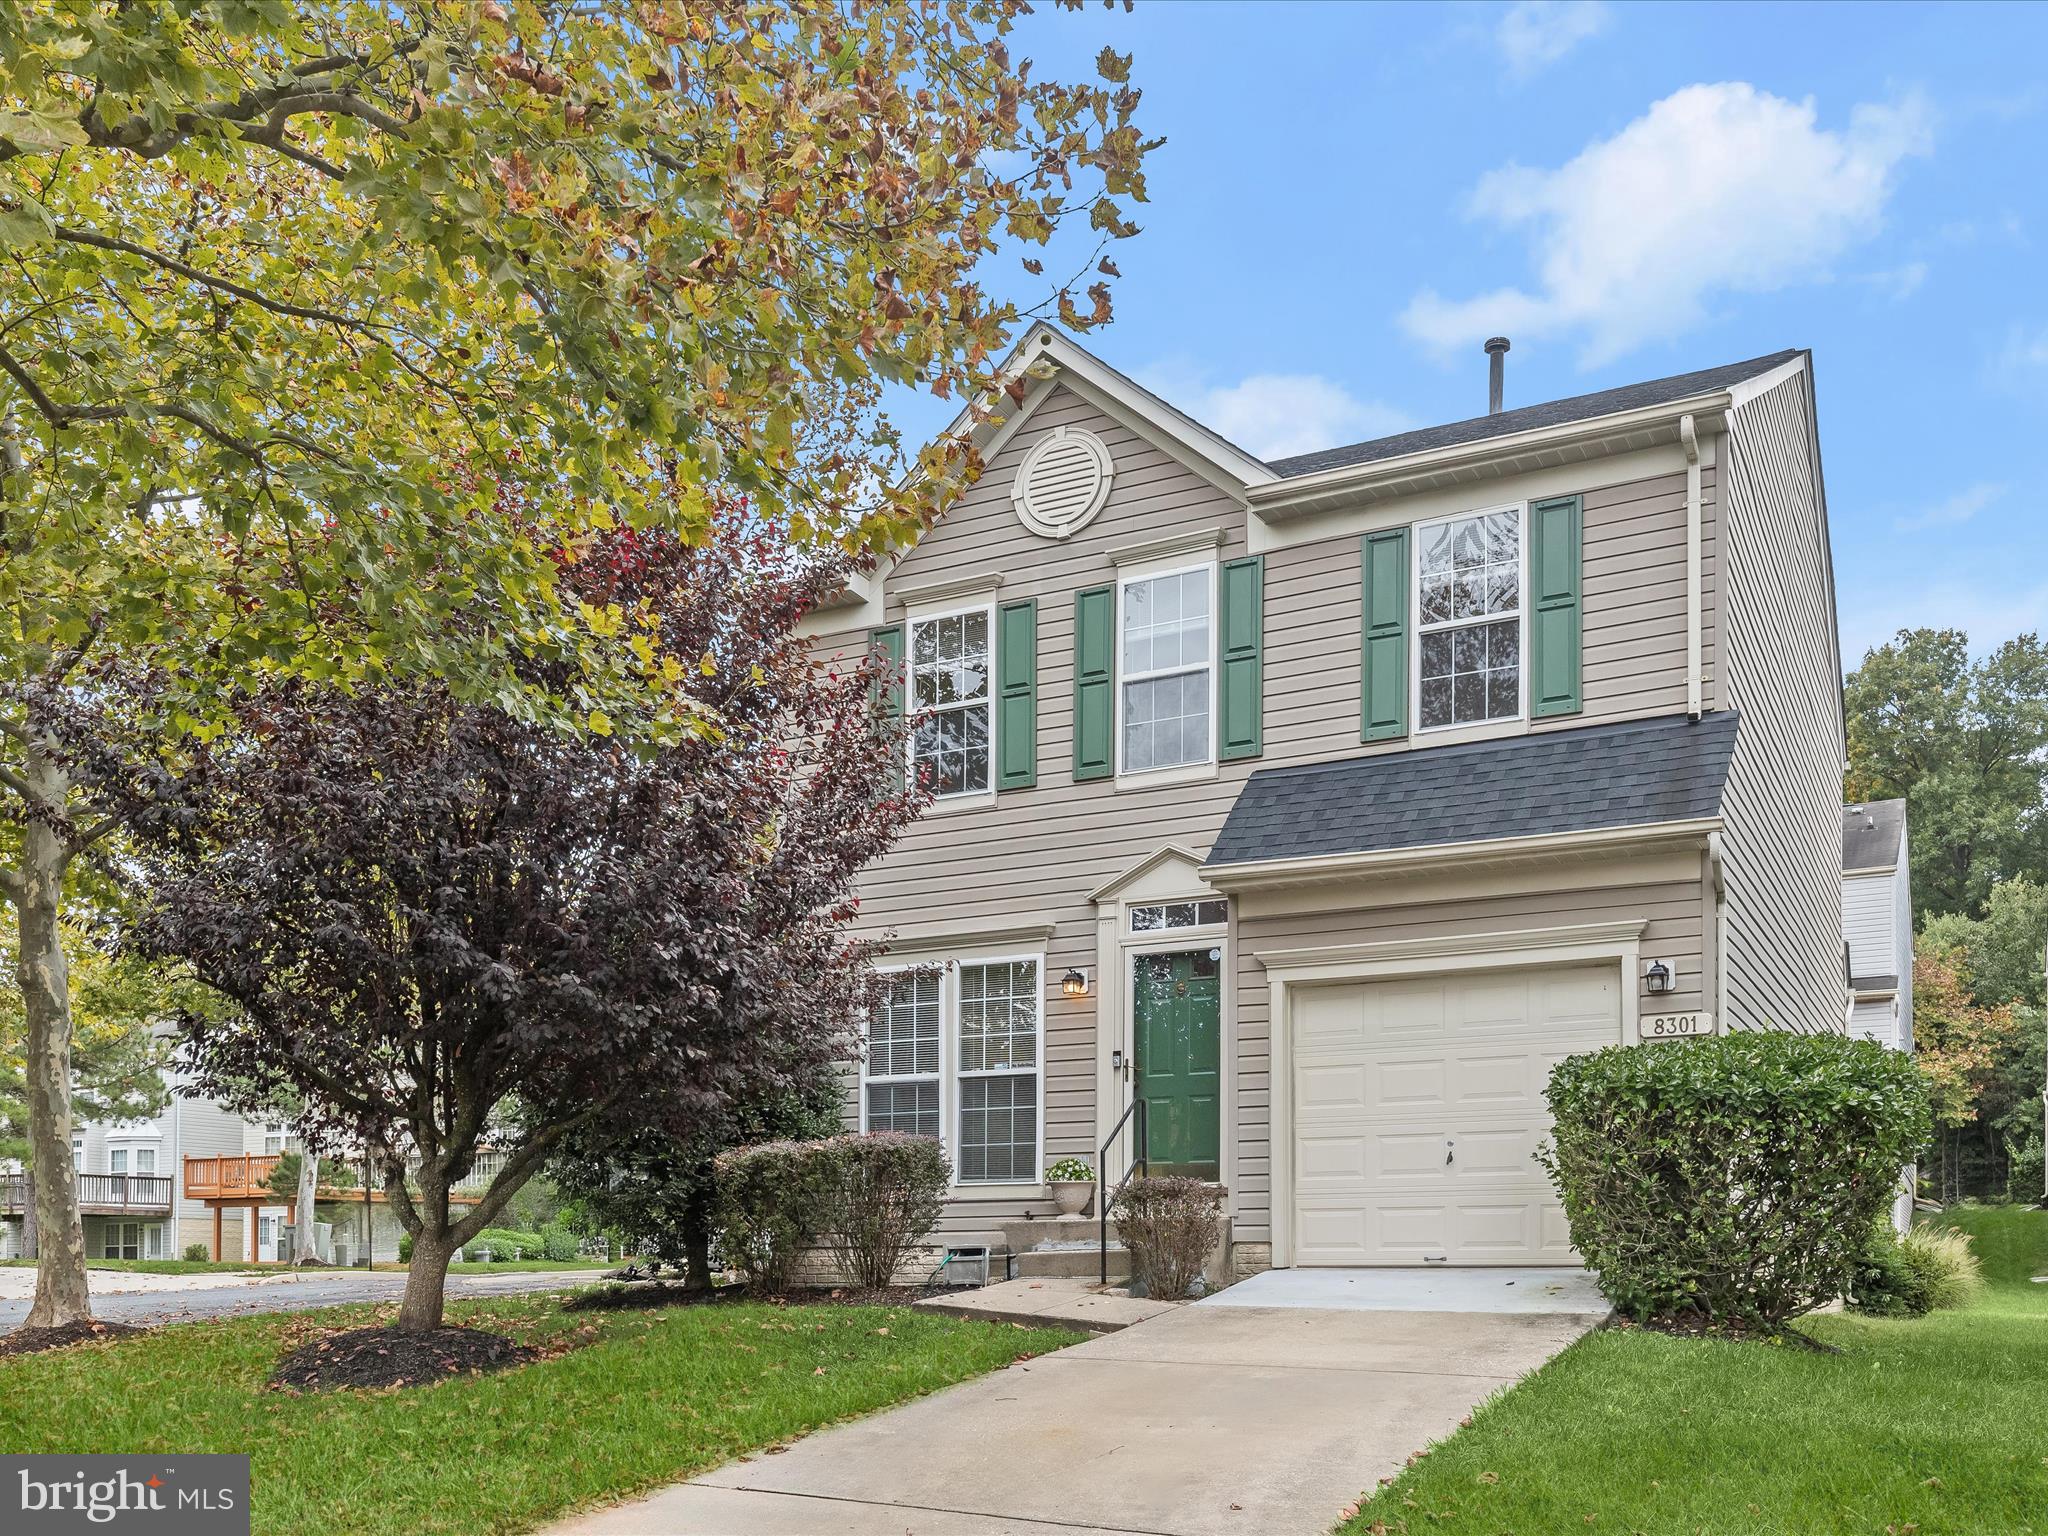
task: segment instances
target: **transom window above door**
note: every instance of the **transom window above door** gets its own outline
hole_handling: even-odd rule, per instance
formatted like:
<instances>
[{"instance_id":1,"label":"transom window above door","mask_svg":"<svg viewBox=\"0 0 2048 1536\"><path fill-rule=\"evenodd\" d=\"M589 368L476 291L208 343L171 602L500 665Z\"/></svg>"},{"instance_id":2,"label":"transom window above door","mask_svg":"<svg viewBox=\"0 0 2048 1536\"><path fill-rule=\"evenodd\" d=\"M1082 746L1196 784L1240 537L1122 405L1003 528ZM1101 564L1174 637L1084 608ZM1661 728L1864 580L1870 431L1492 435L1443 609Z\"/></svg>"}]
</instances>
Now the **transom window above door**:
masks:
<instances>
[{"instance_id":1,"label":"transom window above door","mask_svg":"<svg viewBox=\"0 0 2048 1536\"><path fill-rule=\"evenodd\" d=\"M987 792L991 786L991 614L986 608L911 622L908 667L909 702L913 717L910 752L913 775L928 779L936 797L946 797Z\"/></svg>"},{"instance_id":2,"label":"transom window above door","mask_svg":"<svg viewBox=\"0 0 2048 1536\"><path fill-rule=\"evenodd\" d=\"M1132 932L1152 932L1224 924L1227 920L1227 900L1216 898L1134 906L1130 910L1130 928Z\"/></svg>"},{"instance_id":3,"label":"transom window above door","mask_svg":"<svg viewBox=\"0 0 2048 1536\"><path fill-rule=\"evenodd\" d=\"M1127 580L1121 586L1120 650L1120 770L1126 774L1207 762L1212 759L1212 568L1206 566Z\"/></svg>"},{"instance_id":4,"label":"transom window above door","mask_svg":"<svg viewBox=\"0 0 2048 1536\"><path fill-rule=\"evenodd\" d=\"M1522 713L1523 518L1517 508L1454 517L1418 525L1416 574L1417 656L1417 721L1424 730L1518 718Z\"/></svg>"}]
</instances>

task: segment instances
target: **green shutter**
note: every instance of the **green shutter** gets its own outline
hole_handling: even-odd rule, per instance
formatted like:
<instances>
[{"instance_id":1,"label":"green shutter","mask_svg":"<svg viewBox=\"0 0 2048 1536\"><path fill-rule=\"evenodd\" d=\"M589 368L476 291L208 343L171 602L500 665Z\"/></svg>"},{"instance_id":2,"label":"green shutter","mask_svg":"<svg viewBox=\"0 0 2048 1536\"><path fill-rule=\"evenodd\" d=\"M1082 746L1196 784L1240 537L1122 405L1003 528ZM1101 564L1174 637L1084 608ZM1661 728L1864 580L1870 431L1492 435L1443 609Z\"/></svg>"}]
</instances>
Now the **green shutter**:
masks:
<instances>
[{"instance_id":1,"label":"green shutter","mask_svg":"<svg viewBox=\"0 0 2048 1536\"><path fill-rule=\"evenodd\" d=\"M1361 542L1362 581L1361 740L1368 742L1395 739L1408 735L1410 538L1407 526L1364 535Z\"/></svg>"},{"instance_id":2,"label":"green shutter","mask_svg":"<svg viewBox=\"0 0 2048 1536\"><path fill-rule=\"evenodd\" d=\"M869 651L881 659L885 670L877 685L887 711L894 718L901 720L904 707L904 629L899 625L870 630Z\"/></svg>"},{"instance_id":3,"label":"green shutter","mask_svg":"<svg viewBox=\"0 0 2048 1536\"><path fill-rule=\"evenodd\" d=\"M1582 709L1581 670L1582 634L1582 499L1575 495L1534 502L1531 507L1530 540L1529 706L1532 717L1574 714Z\"/></svg>"},{"instance_id":4,"label":"green shutter","mask_svg":"<svg viewBox=\"0 0 2048 1536\"><path fill-rule=\"evenodd\" d=\"M1223 563L1220 573L1220 599L1219 760L1259 757L1262 751L1262 556L1253 556Z\"/></svg>"},{"instance_id":5,"label":"green shutter","mask_svg":"<svg viewBox=\"0 0 2048 1536\"><path fill-rule=\"evenodd\" d=\"M1003 603L998 610L997 641L997 714L998 788L1005 789L1028 788L1036 784L1036 715L1037 633L1035 600L1025 599Z\"/></svg>"},{"instance_id":6,"label":"green shutter","mask_svg":"<svg viewBox=\"0 0 2048 1536\"><path fill-rule=\"evenodd\" d=\"M1076 596L1074 634L1073 778L1086 781L1114 775L1114 668L1113 661L1115 596L1113 586L1103 586L1080 591Z\"/></svg>"}]
</instances>

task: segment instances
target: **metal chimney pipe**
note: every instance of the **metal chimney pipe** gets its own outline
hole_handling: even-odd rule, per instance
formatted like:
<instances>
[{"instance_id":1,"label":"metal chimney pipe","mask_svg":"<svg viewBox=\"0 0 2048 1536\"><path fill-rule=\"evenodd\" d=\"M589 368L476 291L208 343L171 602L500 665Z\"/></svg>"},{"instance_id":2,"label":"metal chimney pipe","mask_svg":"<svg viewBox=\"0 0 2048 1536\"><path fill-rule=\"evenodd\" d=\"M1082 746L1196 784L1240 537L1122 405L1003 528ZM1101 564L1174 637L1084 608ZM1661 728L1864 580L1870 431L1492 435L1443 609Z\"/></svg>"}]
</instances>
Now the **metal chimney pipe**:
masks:
<instances>
[{"instance_id":1,"label":"metal chimney pipe","mask_svg":"<svg viewBox=\"0 0 2048 1536\"><path fill-rule=\"evenodd\" d=\"M1507 337L1497 336L1487 340L1483 347L1489 358L1489 392L1488 415L1499 414L1503 410L1504 396L1504 356L1510 349L1510 341Z\"/></svg>"}]
</instances>

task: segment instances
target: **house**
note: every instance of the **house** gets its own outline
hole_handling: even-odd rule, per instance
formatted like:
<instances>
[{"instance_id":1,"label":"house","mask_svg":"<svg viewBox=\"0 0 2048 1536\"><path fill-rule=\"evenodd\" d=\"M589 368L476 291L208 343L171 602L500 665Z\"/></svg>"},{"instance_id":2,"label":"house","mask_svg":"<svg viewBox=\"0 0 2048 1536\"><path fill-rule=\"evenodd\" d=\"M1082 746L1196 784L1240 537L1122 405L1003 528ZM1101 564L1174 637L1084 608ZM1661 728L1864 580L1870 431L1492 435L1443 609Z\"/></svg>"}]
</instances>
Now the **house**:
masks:
<instances>
[{"instance_id":1,"label":"house","mask_svg":"<svg viewBox=\"0 0 2048 1536\"><path fill-rule=\"evenodd\" d=\"M1913 1049L1912 986L1914 921L1909 870L1906 801L1897 799L1845 805L1842 825L1841 924L1851 1003L1847 1024L1851 1034L1906 1051Z\"/></svg>"},{"instance_id":2,"label":"house","mask_svg":"<svg viewBox=\"0 0 2048 1536\"><path fill-rule=\"evenodd\" d=\"M900 668L901 704L916 721L908 756L937 798L860 887L863 928L891 935L892 992L871 1025L849 1112L864 1126L942 1135L957 1167L941 1239L1017 1246L1053 1217L1040 1177L1048 1158L1098 1158L1113 1184L1133 1162L1140 1113L1149 1161L1226 1187L1230 1266L1571 1263L1565 1220L1531 1154L1545 1133L1544 1080L1560 1057L1602 1046L1731 1029L1843 1029L1839 908L1840 665L1810 355L1795 351L1263 463L1042 324L1021 339L998 419L975 426L986 472L920 541L806 621L821 658L878 651Z\"/></svg>"},{"instance_id":3,"label":"house","mask_svg":"<svg viewBox=\"0 0 2048 1536\"><path fill-rule=\"evenodd\" d=\"M114 1122L79 1121L72 1132L72 1151L87 1258L176 1259L192 1244L212 1242L212 1212L186 1190L179 1176L183 1160L242 1151L253 1129L240 1117L192 1091L186 1078L173 1072L166 1077L168 1098L163 1109L150 1119ZM21 1256L27 1187L17 1164L0 1173L0 1258ZM253 1213L246 1224L237 1212L226 1247L229 1257L258 1258L260 1213ZM272 1257L281 1207L270 1210Z\"/></svg>"},{"instance_id":4,"label":"house","mask_svg":"<svg viewBox=\"0 0 2048 1536\"><path fill-rule=\"evenodd\" d=\"M1914 920L1910 882L1906 801L1895 799L1846 805L1843 809L1841 903L1844 965L1850 994L1846 1024L1850 1033L1908 1053L1914 1049L1912 1003ZM1908 1168L1892 1213L1895 1227L1902 1233L1911 1225L1915 1171Z\"/></svg>"}]
</instances>

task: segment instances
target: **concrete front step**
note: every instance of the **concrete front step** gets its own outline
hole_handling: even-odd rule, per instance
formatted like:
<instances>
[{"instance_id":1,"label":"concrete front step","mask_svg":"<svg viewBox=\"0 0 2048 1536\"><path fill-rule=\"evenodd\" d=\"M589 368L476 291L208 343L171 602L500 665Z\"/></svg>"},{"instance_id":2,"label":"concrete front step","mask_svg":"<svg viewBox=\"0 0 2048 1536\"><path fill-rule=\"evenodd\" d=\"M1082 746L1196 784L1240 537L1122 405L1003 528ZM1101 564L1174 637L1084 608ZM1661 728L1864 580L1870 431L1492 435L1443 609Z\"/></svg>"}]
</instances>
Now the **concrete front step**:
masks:
<instances>
[{"instance_id":1,"label":"concrete front step","mask_svg":"<svg viewBox=\"0 0 2048 1536\"><path fill-rule=\"evenodd\" d=\"M1102 1274L1102 1253L1093 1246L1086 1249L1047 1249L1029 1250L1015 1256L1015 1273L1019 1279L1069 1278L1097 1280ZM1107 1275L1111 1281L1127 1279L1130 1273L1129 1254L1120 1247L1112 1246L1107 1253Z\"/></svg>"},{"instance_id":2,"label":"concrete front step","mask_svg":"<svg viewBox=\"0 0 2048 1536\"><path fill-rule=\"evenodd\" d=\"M1011 1253L1022 1253L1035 1248L1072 1246L1083 1243L1096 1244L1101 1231L1098 1221L1092 1216L1056 1216L1006 1222L1001 1225L1003 1243ZM1109 1230L1110 1241L1115 1242L1114 1225Z\"/></svg>"}]
</instances>

